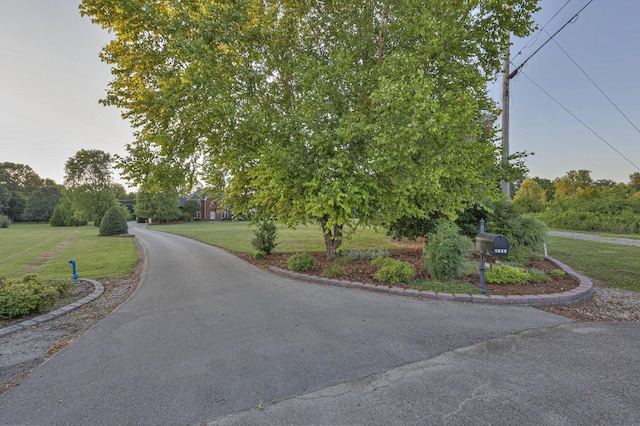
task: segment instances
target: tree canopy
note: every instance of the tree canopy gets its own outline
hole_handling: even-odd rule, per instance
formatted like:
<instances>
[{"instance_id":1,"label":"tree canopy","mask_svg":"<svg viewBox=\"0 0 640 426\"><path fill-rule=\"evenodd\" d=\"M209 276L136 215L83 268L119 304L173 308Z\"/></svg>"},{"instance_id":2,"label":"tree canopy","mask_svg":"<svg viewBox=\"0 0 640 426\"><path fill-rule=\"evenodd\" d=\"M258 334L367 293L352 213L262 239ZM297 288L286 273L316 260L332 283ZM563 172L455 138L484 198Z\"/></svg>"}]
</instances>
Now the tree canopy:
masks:
<instances>
[{"instance_id":1,"label":"tree canopy","mask_svg":"<svg viewBox=\"0 0 640 426\"><path fill-rule=\"evenodd\" d=\"M119 189L113 179L113 160L110 154L100 150L88 150L82 149L73 156L69 158L65 164L65 183L72 210L75 216L94 221L95 226L99 226L101 220L106 211L117 204L114 193Z\"/></svg>"},{"instance_id":2,"label":"tree canopy","mask_svg":"<svg viewBox=\"0 0 640 426\"><path fill-rule=\"evenodd\" d=\"M82 0L81 12L116 36L103 50L101 58L113 66L113 78L104 104L118 106L138 130L120 164L127 180L161 190L188 185L200 176L215 189L221 189L238 214L256 213L256 219L275 218L290 225L316 220L322 227L329 255L340 246L344 226L392 221L401 217L426 217L435 212L453 217L465 207L499 197L496 180L510 178L500 163L492 120L498 112L485 87L500 71L500 54L508 44L507 29L524 36L532 27L531 14L537 8L534 0L476 0L332 1L250 0L231 2L162 0L148 3L110 0Z\"/></svg>"}]
</instances>

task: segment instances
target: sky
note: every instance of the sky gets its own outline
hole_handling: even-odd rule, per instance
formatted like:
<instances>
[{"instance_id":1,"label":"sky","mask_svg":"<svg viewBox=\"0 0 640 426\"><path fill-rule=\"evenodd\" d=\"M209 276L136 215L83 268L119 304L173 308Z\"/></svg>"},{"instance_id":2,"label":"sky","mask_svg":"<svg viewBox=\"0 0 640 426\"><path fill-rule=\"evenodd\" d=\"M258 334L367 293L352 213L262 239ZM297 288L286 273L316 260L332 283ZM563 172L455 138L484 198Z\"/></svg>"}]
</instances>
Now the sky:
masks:
<instances>
[{"instance_id":1,"label":"sky","mask_svg":"<svg viewBox=\"0 0 640 426\"><path fill-rule=\"evenodd\" d=\"M640 166L640 134L580 71L553 41L557 42L635 125L640 129L640 85L637 71L640 66L640 0L568 0L543 0L538 4L543 8L534 17L541 27L566 3L566 7L544 28L552 35L584 6L592 1L579 15L528 61L520 73L510 80L510 150L535 152L527 161L531 176L555 179L570 170L587 169L593 178L627 182L630 174L640 170L630 163ZM112 154L126 155L125 145L133 140L133 131L116 108L102 106L98 101L106 95L107 84L111 80L110 66L101 62L98 56L101 49L110 39L110 35L78 12L78 0L0 0L0 160L29 165L43 178L64 182L64 163L80 149L99 149ZM512 69L519 65L550 37L543 30L537 37L513 40L511 51ZM534 81L601 136L604 141L587 129L533 84ZM501 81L487 88L495 99L501 99ZM618 154L607 143L624 155Z\"/></svg>"}]
</instances>

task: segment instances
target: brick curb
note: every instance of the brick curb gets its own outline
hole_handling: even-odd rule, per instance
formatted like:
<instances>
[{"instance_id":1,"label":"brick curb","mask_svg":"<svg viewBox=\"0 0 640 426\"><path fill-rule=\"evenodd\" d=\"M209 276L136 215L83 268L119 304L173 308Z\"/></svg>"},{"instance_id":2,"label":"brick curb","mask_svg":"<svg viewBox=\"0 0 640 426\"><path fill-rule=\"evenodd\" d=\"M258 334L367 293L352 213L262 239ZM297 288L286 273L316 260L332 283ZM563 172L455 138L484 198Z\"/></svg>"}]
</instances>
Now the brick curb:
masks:
<instances>
[{"instance_id":1,"label":"brick curb","mask_svg":"<svg viewBox=\"0 0 640 426\"><path fill-rule=\"evenodd\" d=\"M303 274L275 267L268 268L270 272L288 278L322 284L357 289L398 296L421 299L442 300L469 303L476 303L500 305L511 305L541 307L558 306L565 306L583 303L591 299L594 292L593 283L589 278L577 273L567 265L554 258L546 257L546 259L554 263L565 272L579 280L579 286L571 290L559 293L535 295L509 296L495 295L491 296L483 295L436 293L429 291L420 291L413 289L405 289L398 287L390 287L386 285L379 285L325 278Z\"/></svg>"},{"instance_id":2,"label":"brick curb","mask_svg":"<svg viewBox=\"0 0 640 426\"><path fill-rule=\"evenodd\" d=\"M62 307L50 312L13 325L0 329L0 336L6 336L29 327L40 324L68 313L94 300L103 294L104 290L103 285L99 282L91 279L81 278L81 280L89 282L94 285L94 290L91 294L68 305Z\"/></svg>"}]
</instances>

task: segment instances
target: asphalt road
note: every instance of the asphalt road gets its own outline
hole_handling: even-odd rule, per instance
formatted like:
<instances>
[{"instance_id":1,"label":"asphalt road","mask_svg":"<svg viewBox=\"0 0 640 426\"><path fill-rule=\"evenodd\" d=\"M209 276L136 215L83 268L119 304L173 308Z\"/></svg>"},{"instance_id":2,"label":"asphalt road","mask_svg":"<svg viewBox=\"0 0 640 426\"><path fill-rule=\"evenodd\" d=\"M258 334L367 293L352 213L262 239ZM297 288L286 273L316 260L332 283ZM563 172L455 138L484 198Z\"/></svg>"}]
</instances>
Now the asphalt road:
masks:
<instances>
[{"instance_id":1,"label":"asphalt road","mask_svg":"<svg viewBox=\"0 0 640 426\"><path fill-rule=\"evenodd\" d=\"M91 425L156 424L168 425L214 423L227 424L416 424L433 423L484 424L640 424L640 344L640 323L596 325L571 323L568 319L525 307L489 306L436 301L419 301L366 292L298 282L277 277L252 266L223 251L197 242L133 225L131 229L147 249L147 267L138 290L127 303L37 369L18 386L0 395L0 424L66 424Z\"/></svg>"}]
</instances>

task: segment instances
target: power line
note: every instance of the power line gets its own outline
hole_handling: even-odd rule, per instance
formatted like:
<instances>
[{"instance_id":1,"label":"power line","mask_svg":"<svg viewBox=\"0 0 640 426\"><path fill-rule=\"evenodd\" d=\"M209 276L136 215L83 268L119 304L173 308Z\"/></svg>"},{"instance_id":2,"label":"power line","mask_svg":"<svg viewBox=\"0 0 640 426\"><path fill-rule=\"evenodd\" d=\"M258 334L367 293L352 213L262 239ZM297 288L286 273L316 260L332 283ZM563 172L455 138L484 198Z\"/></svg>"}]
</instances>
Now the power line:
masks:
<instances>
[{"instance_id":1,"label":"power line","mask_svg":"<svg viewBox=\"0 0 640 426\"><path fill-rule=\"evenodd\" d=\"M600 92L616 109L634 128L640 134L640 130L631 120L617 105L599 86L585 71L568 53L555 39L554 42L560 49L578 68L583 74Z\"/></svg>"},{"instance_id":2,"label":"power line","mask_svg":"<svg viewBox=\"0 0 640 426\"><path fill-rule=\"evenodd\" d=\"M526 59L512 72L509 75L509 79L513 78L535 54L539 51L550 41L563 29L568 25L573 22L576 17L588 6L594 1L590 0L587 4L580 9L576 14L561 27L547 40Z\"/></svg>"},{"instance_id":3,"label":"power line","mask_svg":"<svg viewBox=\"0 0 640 426\"><path fill-rule=\"evenodd\" d=\"M532 46L539 38L540 34L544 31L546 32L545 28L571 1L572 0L567 0L561 8L542 26L541 27L539 31L537 31L537 35L535 36L535 40L532 40L525 45L512 59L513 60L514 59L521 54L526 49Z\"/></svg>"},{"instance_id":4,"label":"power line","mask_svg":"<svg viewBox=\"0 0 640 426\"><path fill-rule=\"evenodd\" d=\"M526 73L522 72L522 76L523 75L558 105L562 108L579 122L592 133L612 149L623 158L636 169L640 172L640 167L639 167L612 145L596 132L577 116L562 104L550 94L527 75Z\"/></svg>"}]
</instances>

